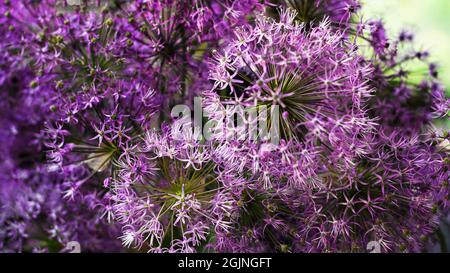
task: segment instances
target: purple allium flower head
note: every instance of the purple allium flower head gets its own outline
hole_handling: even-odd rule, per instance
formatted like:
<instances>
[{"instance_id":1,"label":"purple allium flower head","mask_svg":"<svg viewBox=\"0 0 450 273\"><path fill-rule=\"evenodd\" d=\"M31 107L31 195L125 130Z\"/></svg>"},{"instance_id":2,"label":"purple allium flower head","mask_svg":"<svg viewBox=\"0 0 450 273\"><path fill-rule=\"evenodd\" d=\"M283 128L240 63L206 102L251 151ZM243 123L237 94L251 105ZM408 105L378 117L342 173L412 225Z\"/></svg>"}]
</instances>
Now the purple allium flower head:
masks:
<instances>
[{"instance_id":1,"label":"purple allium flower head","mask_svg":"<svg viewBox=\"0 0 450 273\"><path fill-rule=\"evenodd\" d=\"M366 78L370 71L368 67L360 65L362 59L355 54L355 49L343 37L341 33L332 31L329 27L329 23L325 20L317 27L312 28L308 35L304 31L304 26L293 21L296 14L292 9L281 12L281 22L276 22L262 15L256 16L256 26L236 30L236 38L221 52L215 54L214 61L211 67L210 77L214 82L214 89L225 98L230 97L246 106L265 105L279 105L283 113L282 126L282 136L287 139L301 139L305 134L306 121L316 118L324 122L328 120L336 120L346 114L352 112L363 116L362 105L370 93Z\"/></svg>"},{"instance_id":2,"label":"purple allium flower head","mask_svg":"<svg viewBox=\"0 0 450 273\"><path fill-rule=\"evenodd\" d=\"M229 224L226 220L221 195L223 190L216 172L216 166L210 159L211 155L208 147L188 138L182 139L175 138L171 129L167 128L161 132L151 131L147 132L143 141L118 161L119 170L116 177L112 183L112 190L111 201L114 218L123 225L123 234L121 238L124 245L128 247L132 246L150 251L193 252L210 239L212 232L226 230Z\"/></svg>"},{"instance_id":3,"label":"purple allium flower head","mask_svg":"<svg viewBox=\"0 0 450 273\"><path fill-rule=\"evenodd\" d=\"M128 48L123 52L135 61L135 73L144 78L153 75L152 85L162 96L164 104L161 105L161 116L169 115L170 107L186 100L191 100L202 90L210 87L207 78L207 68L204 60L210 55L211 49L217 47L220 43L233 35L234 28L247 23L247 18L252 11L260 9L262 5L255 0L241 1L199 1L195 0L183 1L178 1L155 0L156 1L137 1L130 3L125 11L127 17L120 19L120 32L125 33Z\"/></svg>"},{"instance_id":4,"label":"purple allium flower head","mask_svg":"<svg viewBox=\"0 0 450 273\"><path fill-rule=\"evenodd\" d=\"M299 142L310 143L312 147L318 142L324 143L339 157L351 162L353 156L364 153L364 143L358 135L371 130L374 123L366 116L364 104L371 92L367 82L368 76L371 71L369 67L362 64L362 58L357 55L355 47L340 33L332 30L327 21L323 21L319 26L311 28L307 34L304 30L304 24L294 23L295 11L286 10L281 13L279 23L262 15L257 15L255 25L236 30L236 38L221 52L215 54L211 67L210 77L214 82L214 90L205 92L206 100L206 108L211 120L217 120L218 126L227 126L223 122L228 110L227 105L259 108L265 106L279 106L280 115L278 119L281 137L289 146ZM255 157L250 154L245 155L241 153L237 158L245 157L243 161ZM256 152L259 158L263 152L259 147ZM250 146L240 149L252 152ZM250 119L246 121L248 125L254 121ZM237 153L224 152L229 156Z\"/></svg>"},{"instance_id":5,"label":"purple allium flower head","mask_svg":"<svg viewBox=\"0 0 450 273\"><path fill-rule=\"evenodd\" d=\"M301 194L293 191L286 200L295 202L295 195L302 196L302 209L304 217L303 222L308 224L302 228L300 235L301 240L297 246L299 251L363 251L368 241L379 241L384 251L419 251L425 243L438 223L439 215L439 209L448 197L448 187L442 182L448 179L448 167L445 153L437 152L437 148L426 140L422 140L420 136L404 137L399 131L388 134L380 130L380 134L374 139L371 153L359 160L356 164L355 168L344 173L334 172L333 168L327 170L323 169L323 182L329 185L324 189ZM304 202L307 195L310 201Z\"/></svg>"}]
</instances>

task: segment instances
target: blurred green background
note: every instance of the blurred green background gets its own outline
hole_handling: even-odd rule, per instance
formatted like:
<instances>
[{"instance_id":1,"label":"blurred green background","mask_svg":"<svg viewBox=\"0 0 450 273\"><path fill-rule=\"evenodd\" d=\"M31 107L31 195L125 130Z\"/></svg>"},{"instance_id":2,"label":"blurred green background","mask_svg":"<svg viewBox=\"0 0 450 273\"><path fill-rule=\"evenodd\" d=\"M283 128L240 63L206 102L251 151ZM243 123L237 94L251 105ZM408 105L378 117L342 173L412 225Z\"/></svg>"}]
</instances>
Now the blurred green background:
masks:
<instances>
[{"instance_id":1,"label":"blurred green background","mask_svg":"<svg viewBox=\"0 0 450 273\"><path fill-rule=\"evenodd\" d=\"M363 0L363 15L365 19L373 18L376 19L382 19L386 26L390 36L396 36L400 31L405 29L411 31L415 34L415 45L418 49L427 50L431 53L430 60L439 64L439 72L440 78L446 87L446 92L450 97L450 0ZM447 128L450 128L450 120L446 119L445 123Z\"/></svg>"}]
</instances>

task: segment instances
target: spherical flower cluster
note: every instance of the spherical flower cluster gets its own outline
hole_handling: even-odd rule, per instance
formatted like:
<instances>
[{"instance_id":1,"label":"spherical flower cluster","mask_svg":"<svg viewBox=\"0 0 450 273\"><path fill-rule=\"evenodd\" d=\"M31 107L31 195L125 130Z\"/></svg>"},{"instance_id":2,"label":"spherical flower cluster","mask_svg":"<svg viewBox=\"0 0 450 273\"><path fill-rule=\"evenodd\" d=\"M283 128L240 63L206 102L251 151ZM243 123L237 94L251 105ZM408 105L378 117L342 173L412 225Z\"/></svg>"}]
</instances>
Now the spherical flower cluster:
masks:
<instances>
[{"instance_id":1,"label":"spherical flower cluster","mask_svg":"<svg viewBox=\"0 0 450 273\"><path fill-rule=\"evenodd\" d=\"M168 128L161 133L149 131L136 147L125 154L118 162L119 168L117 176L111 183L111 212L114 218L123 224L123 244L127 246L135 246L154 252L168 251L175 252L193 252L205 243L214 231L228 230L229 223L226 219L226 207L222 202L222 195L228 190L223 187L217 172L216 165L211 159L211 151L208 147L188 138L180 140L174 137L174 133Z\"/></svg>"},{"instance_id":2,"label":"spherical flower cluster","mask_svg":"<svg viewBox=\"0 0 450 273\"><path fill-rule=\"evenodd\" d=\"M206 106L212 109L210 116L220 120L224 111L217 112L216 103L260 109L264 107L279 106L280 115L273 117L272 123L279 122L280 138L286 141L314 142L319 141L328 143L333 148L338 147L343 151L358 151L357 146L365 146L355 138L358 133L372 130L371 121L365 113L364 104L371 93L371 87L366 83L371 70L369 66L362 64L362 58L356 54L356 46L345 39L343 33L333 31L326 20L318 26L310 28L306 33L305 25L296 23L294 19L296 15L295 11L287 10L280 14L279 22L264 16L257 16L254 27L236 29L236 38L229 43L222 53L216 53L209 77L214 81L214 92L206 92L204 96L211 96ZM244 121L250 124L256 121L250 118Z\"/></svg>"},{"instance_id":3,"label":"spherical flower cluster","mask_svg":"<svg viewBox=\"0 0 450 273\"><path fill-rule=\"evenodd\" d=\"M441 216L448 213L450 163L448 130L434 128L435 119L448 117L449 101L438 78L438 65L427 62L428 52L409 50L406 46L412 44L412 35L403 31L397 39L390 39L380 21L359 19L360 1L350 0L236 1L173 0L91 1L69 5L54 0L34 1L5 0L0 3L0 205L0 252L64 252L69 241L79 242L82 251L109 252L133 251L152 252L365 252L371 242L378 242L382 252L420 252L434 240ZM410 73L416 60L426 67L428 73L418 80ZM193 109L194 120L187 114Z\"/></svg>"},{"instance_id":4,"label":"spherical flower cluster","mask_svg":"<svg viewBox=\"0 0 450 273\"><path fill-rule=\"evenodd\" d=\"M440 149L430 143L424 142L417 136L411 138L403 136L397 132L388 134L380 130L379 135L375 138L371 146L371 152L357 161L353 169L341 172L332 168L323 172L323 182L327 184L325 189L301 195L308 196L309 202L299 202L303 208L302 221L308 224L302 231L301 242L297 247L314 251L330 251L337 249L344 251L360 251L371 241L378 241L384 251L402 252L407 250L413 252L419 251L422 246L438 223L438 211L440 207L448 202L448 187L441 181L448 181L448 166L444 159L442 154L435 152ZM293 192L290 196L294 199L298 192Z\"/></svg>"}]
</instances>

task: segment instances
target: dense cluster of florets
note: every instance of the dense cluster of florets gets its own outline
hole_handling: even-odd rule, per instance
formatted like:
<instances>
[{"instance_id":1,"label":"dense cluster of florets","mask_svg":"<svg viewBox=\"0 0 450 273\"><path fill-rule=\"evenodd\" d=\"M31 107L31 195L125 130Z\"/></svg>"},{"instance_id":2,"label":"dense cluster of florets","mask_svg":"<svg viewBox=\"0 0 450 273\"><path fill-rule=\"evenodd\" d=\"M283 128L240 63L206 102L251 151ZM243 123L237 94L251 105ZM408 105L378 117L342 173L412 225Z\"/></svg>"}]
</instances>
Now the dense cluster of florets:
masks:
<instances>
[{"instance_id":1,"label":"dense cluster of florets","mask_svg":"<svg viewBox=\"0 0 450 273\"><path fill-rule=\"evenodd\" d=\"M364 252L371 241L378 242L382 252L419 252L429 243L449 205L450 145L449 131L434 129L433 121L448 117L449 101L439 80L437 65L427 62L428 52L401 49L412 42L412 35L403 31L396 40L389 38L381 21L363 21L358 18L359 1L307 0L266 1L252 0L205 1L201 0L99 1L72 6L60 1L25 1L8 0L0 2L0 153L0 252L67 251L68 242L77 241L83 251L125 251L130 248L148 252ZM411 75L411 62L427 67L427 72L419 80ZM198 95L202 98L200 117L185 118L185 113L195 109ZM179 104L184 104L180 115L174 115Z\"/></svg>"}]
</instances>

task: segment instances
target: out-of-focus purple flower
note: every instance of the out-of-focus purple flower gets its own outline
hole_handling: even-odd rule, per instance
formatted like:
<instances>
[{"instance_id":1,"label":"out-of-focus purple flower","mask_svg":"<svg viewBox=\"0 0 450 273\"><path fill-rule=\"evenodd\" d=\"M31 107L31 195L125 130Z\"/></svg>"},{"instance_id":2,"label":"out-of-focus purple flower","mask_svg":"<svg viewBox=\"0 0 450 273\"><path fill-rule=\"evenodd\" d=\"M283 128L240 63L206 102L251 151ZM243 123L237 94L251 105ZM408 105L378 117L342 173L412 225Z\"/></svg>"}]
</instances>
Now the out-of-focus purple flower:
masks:
<instances>
[{"instance_id":1,"label":"out-of-focus purple flower","mask_svg":"<svg viewBox=\"0 0 450 273\"><path fill-rule=\"evenodd\" d=\"M436 119L448 116L450 101L445 95L444 85L439 81L437 65L428 61L429 52L414 49L413 36L410 32L402 31L396 39L389 39L383 24L380 20L367 23L370 30L368 41L375 54L369 61L373 64L375 68L372 79L372 83L376 91L372 100L372 115L377 117L386 130L401 130L405 133L413 133L422 132L426 126Z\"/></svg>"}]
</instances>

